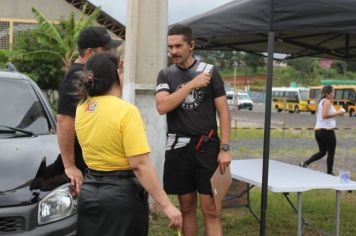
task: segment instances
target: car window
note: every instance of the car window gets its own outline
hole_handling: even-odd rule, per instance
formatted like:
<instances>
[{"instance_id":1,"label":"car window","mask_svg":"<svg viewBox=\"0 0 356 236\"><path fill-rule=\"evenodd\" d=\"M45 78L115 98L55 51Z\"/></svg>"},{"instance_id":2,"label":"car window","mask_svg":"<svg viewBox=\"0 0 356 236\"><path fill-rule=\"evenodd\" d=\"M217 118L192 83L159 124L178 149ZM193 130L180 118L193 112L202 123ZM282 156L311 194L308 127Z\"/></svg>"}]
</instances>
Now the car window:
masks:
<instances>
[{"instance_id":1,"label":"car window","mask_svg":"<svg viewBox=\"0 0 356 236\"><path fill-rule=\"evenodd\" d=\"M251 98L246 94L239 94L238 97L239 99L248 100Z\"/></svg>"},{"instance_id":2,"label":"car window","mask_svg":"<svg viewBox=\"0 0 356 236\"><path fill-rule=\"evenodd\" d=\"M26 130L31 131L36 134L48 133L50 129L47 117L42 105L29 81L24 80L10 79L5 79L1 78L0 81L0 109L1 107L0 125L19 128Z\"/></svg>"}]
</instances>

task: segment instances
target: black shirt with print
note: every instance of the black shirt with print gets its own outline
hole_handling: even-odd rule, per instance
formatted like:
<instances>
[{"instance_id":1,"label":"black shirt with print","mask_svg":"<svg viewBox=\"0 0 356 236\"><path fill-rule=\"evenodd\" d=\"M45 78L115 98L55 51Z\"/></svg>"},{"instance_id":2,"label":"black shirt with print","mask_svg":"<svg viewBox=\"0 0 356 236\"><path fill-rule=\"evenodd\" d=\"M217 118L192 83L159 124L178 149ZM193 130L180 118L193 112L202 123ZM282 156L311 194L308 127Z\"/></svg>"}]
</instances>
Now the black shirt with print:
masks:
<instances>
[{"instance_id":1,"label":"black shirt with print","mask_svg":"<svg viewBox=\"0 0 356 236\"><path fill-rule=\"evenodd\" d=\"M224 84L216 68L213 66L212 75L209 85L206 87L192 90L182 103L172 111L167 113L168 132L188 136L199 136L203 134L207 135L212 128L216 132L217 128L216 113L216 109L214 99L225 95ZM180 89L181 86L190 81L202 71L197 71L197 70L202 62L195 61L193 65L186 69L181 68L174 64L165 69L161 70L157 79L156 94L162 91L166 91L172 93Z\"/></svg>"}]
</instances>

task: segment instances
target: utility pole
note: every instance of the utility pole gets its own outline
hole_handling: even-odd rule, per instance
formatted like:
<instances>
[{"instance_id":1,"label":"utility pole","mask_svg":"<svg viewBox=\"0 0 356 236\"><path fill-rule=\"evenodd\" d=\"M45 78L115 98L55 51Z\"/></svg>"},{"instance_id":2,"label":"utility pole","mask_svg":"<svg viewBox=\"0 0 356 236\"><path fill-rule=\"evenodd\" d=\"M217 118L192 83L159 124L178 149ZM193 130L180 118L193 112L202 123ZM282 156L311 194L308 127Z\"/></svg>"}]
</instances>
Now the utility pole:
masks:
<instances>
[{"instance_id":1,"label":"utility pole","mask_svg":"<svg viewBox=\"0 0 356 236\"><path fill-rule=\"evenodd\" d=\"M155 107L155 90L156 80L159 70L167 66L167 19L168 5L167 0L129 0L127 8L126 38L125 45L124 74L124 81L123 98L128 101L134 104L139 108L145 124L147 136L151 149L150 157L154 164L161 181L163 174L163 170L166 130L166 121L165 116L160 116Z\"/></svg>"}]
</instances>

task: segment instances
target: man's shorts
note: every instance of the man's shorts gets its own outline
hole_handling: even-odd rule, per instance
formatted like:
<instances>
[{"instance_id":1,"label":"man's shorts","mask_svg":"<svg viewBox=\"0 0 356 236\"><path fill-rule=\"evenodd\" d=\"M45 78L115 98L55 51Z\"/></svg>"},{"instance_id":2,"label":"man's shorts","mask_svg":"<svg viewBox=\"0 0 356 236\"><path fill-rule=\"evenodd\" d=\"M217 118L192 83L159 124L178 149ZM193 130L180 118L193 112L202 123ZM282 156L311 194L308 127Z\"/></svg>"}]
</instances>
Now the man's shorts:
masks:
<instances>
[{"instance_id":1,"label":"man's shorts","mask_svg":"<svg viewBox=\"0 0 356 236\"><path fill-rule=\"evenodd\" d=\"M181 195L197 191L201 194L212 194L210 179L218 166L218 161L217 161L220 145L218 140L210 140L208 144L204 148L204 152L198 152L195 148L197 142L192 142L183 147L166 151L164 169L163 179L165 191L169 194L174 194Z\"/></svg>"}]
</instances>

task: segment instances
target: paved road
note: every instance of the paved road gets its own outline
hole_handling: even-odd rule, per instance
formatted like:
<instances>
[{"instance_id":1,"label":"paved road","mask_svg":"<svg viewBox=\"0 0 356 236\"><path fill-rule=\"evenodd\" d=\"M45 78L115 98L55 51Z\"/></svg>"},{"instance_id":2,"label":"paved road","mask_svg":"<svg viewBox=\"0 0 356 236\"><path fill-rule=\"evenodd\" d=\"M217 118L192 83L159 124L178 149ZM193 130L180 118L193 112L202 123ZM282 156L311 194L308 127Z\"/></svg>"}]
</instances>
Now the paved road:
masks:
<instances>
[{"instance_id":1,"label":"paved road","mask_svg":"<svg viewBox=\"0 0 356 236\"><path fill-rule=\"evenodd\" d=\"M298 114L283 112L279 113L272 109L271 123L271 127L301 128L313 128L315 125L315 115L312 115L308 112L302 112ZM231 110L231 112L233 126L235 122L238 126L241 126L263 127L265 116L264 109L265 111L265 105L261 103L255 103L253 111L243 110ZM337 128L347 128L351 127L356 129L356 117L350 117L346 115L343 117L337 117Z\"/></svg>"}]
</instances>

